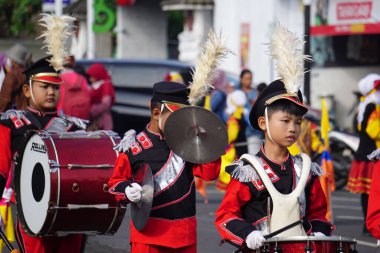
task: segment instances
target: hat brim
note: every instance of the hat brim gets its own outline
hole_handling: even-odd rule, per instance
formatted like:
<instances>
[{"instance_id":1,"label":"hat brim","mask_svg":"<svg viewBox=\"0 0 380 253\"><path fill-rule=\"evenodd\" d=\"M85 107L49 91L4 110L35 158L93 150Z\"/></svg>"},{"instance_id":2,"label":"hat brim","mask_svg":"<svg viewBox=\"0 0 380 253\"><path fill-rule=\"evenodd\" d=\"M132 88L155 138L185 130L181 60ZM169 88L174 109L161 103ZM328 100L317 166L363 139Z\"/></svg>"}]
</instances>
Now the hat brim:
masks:
<instances>
[{"instance_id":1,"label":"hat brim","mask_svg":"<svg viewBox=\"0 0 380 253\"><path fill-rule=\"evenodd\" d=\"M33 81L37 81L47 83L58 85L60 85L64 82L63 81L60 76L49 76L51 75L47 76L41 75L37 77L33 77L32 79Z\"/></svg>"},{"instance_id":2,"label":"hat brim","mask_svg":"<svg viewBox=\"0 0 380 253\"><path fill-rule=\"evenodd\" d=\"M270 101L271 102L265 105L268 106L274 102L279 100L281 99L285 99L294 103L300 107L302 110L304 115L305 114L306 114L308 110L308 107L304 104L292 96L278 96L278 98ZM255 108L256 103L255 103L252 108L250 112L249 119L251 124L254 129L261 130L261 129L258 124L258 118L262 116L262 115L256 118L255 113Z\"/></svg>"}]
</instances>

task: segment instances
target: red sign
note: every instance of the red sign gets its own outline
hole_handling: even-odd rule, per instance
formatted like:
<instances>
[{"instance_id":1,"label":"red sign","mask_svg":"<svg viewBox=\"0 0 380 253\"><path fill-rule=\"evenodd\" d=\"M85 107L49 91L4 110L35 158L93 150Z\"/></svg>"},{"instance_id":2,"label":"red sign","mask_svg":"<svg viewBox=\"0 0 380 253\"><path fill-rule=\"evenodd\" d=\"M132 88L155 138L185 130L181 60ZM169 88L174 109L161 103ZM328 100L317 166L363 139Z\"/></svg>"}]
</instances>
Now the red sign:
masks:
<instances>
[{"instance_id":1,"label":"red sign","mask_svg":"<svg viewBox=\"0 0 380 253\"><path fill-rule=\"evenodd\" d=\"M336 14L337 20L349 20L362 19L366 19L371 18L372 8L372 1L367 1L369 2L348 2L338 3L336 9Z\"/></svg>"},{"instance_id":2,"label":"red sign","mask_svg":"<svg viewBox=\"0 0 380 253\"><path fill-rule=\"evenodd\" d=\"M122 6L132 6L135 2L135 0L116 0L117 5Z\"/></svg>"}]
</instances>

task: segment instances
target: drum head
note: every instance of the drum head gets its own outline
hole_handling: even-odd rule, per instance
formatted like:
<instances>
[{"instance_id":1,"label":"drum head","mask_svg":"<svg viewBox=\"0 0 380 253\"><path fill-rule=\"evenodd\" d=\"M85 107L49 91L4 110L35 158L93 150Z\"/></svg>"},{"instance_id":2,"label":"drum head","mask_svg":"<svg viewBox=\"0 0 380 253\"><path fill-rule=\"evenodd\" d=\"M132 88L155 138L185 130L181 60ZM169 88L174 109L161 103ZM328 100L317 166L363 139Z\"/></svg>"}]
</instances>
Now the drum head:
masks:
<instances>
[{"instance_id":1,"label":"drum head","mask_svg":"<svg viewBox=\"0 0 380 253\"><path fill-rule=\"evenodd\" d=\"M15 170L15 185L17 205L17 210L22 224L27 232L37 235L40 231L44 224L47 216L47 212L50 198L51 186L50 171L48 153L46 145L44 141L39 134L35 133L31 134L19 156Z\"/></svg>"}]
</instances>

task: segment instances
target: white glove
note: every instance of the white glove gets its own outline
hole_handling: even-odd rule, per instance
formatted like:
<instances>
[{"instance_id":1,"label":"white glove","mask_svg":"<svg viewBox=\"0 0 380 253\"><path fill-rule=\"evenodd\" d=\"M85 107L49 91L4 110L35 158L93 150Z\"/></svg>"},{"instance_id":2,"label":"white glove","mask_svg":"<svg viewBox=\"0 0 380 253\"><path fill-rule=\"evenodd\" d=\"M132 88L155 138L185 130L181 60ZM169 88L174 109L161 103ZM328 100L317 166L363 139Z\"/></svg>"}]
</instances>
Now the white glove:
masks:
<instances>
[{"instance_id":1,"label":"white glove","mask_svg":"<svg viewBox=\"0 0 380 253\"><path fill-rule=\"evenodd\" d=\"M142 188L139 184L135 183L130 184L132 185L126 187L125 192L125 193L127 197L131 202L136 203L140 201L141 197Z\"/></svg>"},{"instance_id":2,"label":"white glove","mask_svg":"<svg viewBox=\"0 0 380 253\"><path fill-rule=\"evenodd\" d=\"M325 237L326 235L321 232L314 232L314 236L317 237Z\"/></svg>"},{"instance_id":3,"label":"white glove","mask_svg":"<svg viewBox=\"0 0 380 253\"><path fill-rule=\"evenodd\" d=\"M247 237L245 241L246 241L247 247L254 250L260 248L265 240L261 231L255 230L256 231L252 231Z\"/></svg>"}]
</instances>

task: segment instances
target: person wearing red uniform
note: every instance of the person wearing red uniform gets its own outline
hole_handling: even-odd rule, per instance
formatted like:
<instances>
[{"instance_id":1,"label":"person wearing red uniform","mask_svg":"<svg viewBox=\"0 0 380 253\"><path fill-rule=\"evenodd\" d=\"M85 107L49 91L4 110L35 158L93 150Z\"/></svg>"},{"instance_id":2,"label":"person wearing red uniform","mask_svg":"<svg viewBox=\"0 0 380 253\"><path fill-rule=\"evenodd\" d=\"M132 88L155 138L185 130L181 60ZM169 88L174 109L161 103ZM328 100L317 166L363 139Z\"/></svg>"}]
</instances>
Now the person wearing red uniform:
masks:
<instances>
[{"instance_id":1,"label":"person wearing red uniform","mask_svg":"<svg viewBox=\"0 0 380 253\"><path fill-rule=\"evenodd\" d=\"M360 80L358 86L359 90L362 95L358 108L357 121L357 127L360 139L359 146L355 154L354 160L351 165L347 186L347 190L353 193L361 194L361 200L362 210L364 218L367 216L368 201L371 184L372 174L374 170L374 163L368 160L367 156L378 148L380 148L380 86L380 75L372 73L366 76ZM364 219L363 234L365 235L369 235L366 227L366 222Z\"/></svg>"},{"instance_id":2,"label":"person wearing red uniform","mask_svg":"<svg viewBox=\"0 0 380 253\"><path fill-rule=\"evenodd\" d=\"M115 165L113 175L109 181L110 193L114 194L118 201L125 204L132 202L137 203L141 197L141 186L133 182L132 175L142 163L147 163L150 167L154 176L154 193L152 209L146 225L142 231L137 230L132 221L130 227L131 231L130 236L132 253L142 252L163 253L169 252L184 253L196 253L196 216L194 175L208 181L214 180L218 177L220 169L220 159L206 164L193 164L185 161L172 151L167 145L163 131L166 120L175 109L188 105L188 88L182 84L171 82L159 82L153 86L153 96L151 100L151 119L145 130L134 137L130 129L121 143L126 143L120 146L120 154Z\"/></svg>"},{"instance_id":3,"label":"person wearing red uniform","mask_svg":"<svg viewBox=\"0 0 380 253\"><path fill-rule=\"evenodd\" d=\"M289 96L280 79L271 83L258 97L250 112L250 122L254 128L265 132L265 142L256 155L262 162L270 179L277 190L283 194L290 194L297 184L299 176L296 172L295 165L298 159L290 154L287 148L296 141L300 133L302 117L308 110L302 102L302 96L300 92L295 96ZM267 198L271 196L260 179L244 180L244 173L240 162L235 162L225 169L231 173L231 181L228 186L223 200L216 213L215 225L222 237L240 246L255 249L261 246L264 240L263 235L267 227ZM313 164L304 192L304 198L301 198L301 213L304 229L307 234L330 235L333 227L326 219L326 200L318 178L321 172L317 164ZM251 240L253 234L260 242L252 246ZM276 100L267 106L267 101L276 96ZM268 130L267 124L270 126L270 134ZM267 116L263 115L267 109ZM265 118L269 119L268 123Z\"/></svg>"},{"instance_id":4,"label":"person wearing red uniform","mask_svg":"<svg viewBox=\"0 0 380 253\"><path fill-rule=\"evenodd\" d=\"M302 117L309 110L303 103L302 93L299 91L301 76L293 76L299 73L303 74L303 65L293 59L285 58L297 53L295 42L301 44L297 37L282 26L277 26L274 32L271 45L271 53L276 60L278 73L281 78L272 82L258 96L251 109L249 116L250 123L254 129L264 132L265 140L255 158L262 166L278 194L291 194L301 179L303 159L299 156L292 156L287 149L298 140L301 130ZM241 158L225 168L231 176L231 180L227 187L225 195L220 206L216 212L215 225L223 239L239 246L246 252L253 252L261 247L265 240L264 235L270 232L271 228L279 225L270 223L277 220L271 217L279 213L273 214L273 198L257 172L259 168L253 168L251 164ZM303 233L303 230L307 235L322 236L330 236L334 226L325 219L327 208L326 199L318 178L323 171L318 165L313 163L310 168L307 182L299 198L300 217L303 221L303 229L299 229L296 233ZM298 59L304 59L303 55L294 55ZM290 210L295 207L284 207L285 210ZM290 219L298 218L296 213Z\"/></svg>"},{"instance_id":5,"label":"person wearing red uniform","mask_svg":"<svg viewBox=\"0 0 380 253\"><path fill-rule=\"evenodd\" d=\"M369 195L368 206L368 210L366 220L366 226L368 230L376 239L380 240L380 200L379 202L380 196L380 186L378 183L371 184ZM372 182L380 182L380 148L369 154L368 158L374 162L374 168L372 176Z\"/></svg>"},{"instance_id":6,"label":"person wearing red uniform","mask_svg":"<svg viewBox=\"0 0 380 253\"><path fill-rule=\"evenodd\" d=\"M86 123L77 118L57 115L56 107L59 100L59 92L62 81L58 72L50 65L51 55L39 60L23 72L27 81L23 86L23 91L28 101L28 105L26 110L9 110L1 114L0 119L0 192L3 192L6 181L12 168L12 159L19 152L26 133L30 130L43 130L66 131L85 130ZM18 243L23 252L28 253L77 253L81 252L83 245L83 235L72 235L60 237L53 236L45 237L34 237L27 234L23 228L19 221L17 221L17 230L16 235Z\"/></svg>"}]
</instances>

